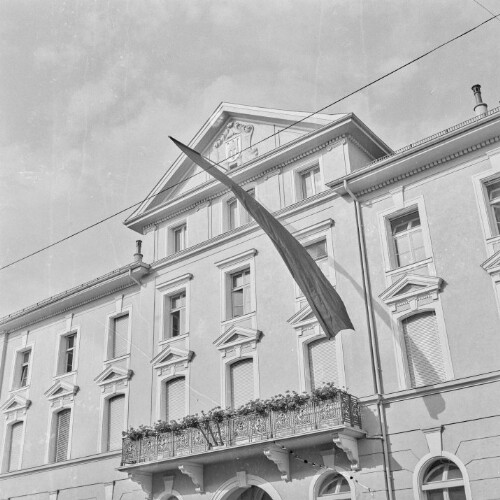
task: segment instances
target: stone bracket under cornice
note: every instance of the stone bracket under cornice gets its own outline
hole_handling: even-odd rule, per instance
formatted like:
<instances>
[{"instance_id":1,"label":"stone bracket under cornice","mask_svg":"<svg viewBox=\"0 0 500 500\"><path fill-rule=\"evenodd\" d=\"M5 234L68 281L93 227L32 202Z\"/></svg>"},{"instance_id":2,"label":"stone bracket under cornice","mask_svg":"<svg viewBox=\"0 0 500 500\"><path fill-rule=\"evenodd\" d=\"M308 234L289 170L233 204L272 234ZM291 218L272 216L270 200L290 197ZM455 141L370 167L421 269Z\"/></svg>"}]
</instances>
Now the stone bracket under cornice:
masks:
<instances>
[{"instance_id":1,"label":"stone bracket under cornice","mask_svg":"<svg viewBox=\"0 0 500 500\"><path fill-rule=\"evenodd\" d=\"M184 474L188 476L192 481L195 487L195 491L198 493L204 493L204 469L203 465L199 464L191 463L187 462L179 466L179 470Z\"/></svg>"},{"instance_id":2,"label":"stone bracket under cornice","mask_svg":"<svg viewBox=\"0 0 500 500\"><path fill-rule=\"evenodd\" d=\"M128 474L130 480L138 484L141 488L145 495L144 500L153 500L153 477L152 473L138 472L132 472Z\"/></svg>"},{"instance_id":3,"label":"stone bracket under cornice","mask_svg":"<svg viewBox=\"0 0 500 500\"><path fill-rule=\"evenodd\" d=\"M290 468L290 456L289 452L276 445L274 445L264 451L264 455L271 461L274 462L278 469L281 475L282 480L287 481L291 481Z\"/></svg>"},{"instance_id":4,"label":"stone bracket under cornice","mask_svg":"<svg viewBox=\"0 0 500 500\"><path fill-rule=\"evenodd\" d=\"M344 430L335 432L333 436L333 443L339 448L344 451L351 465L351 470L356 471L360 469L359 462L358 440L360 437L364 437L365 433L362 431L355 431L354 429Z\"/></svg>"}]
</instances>

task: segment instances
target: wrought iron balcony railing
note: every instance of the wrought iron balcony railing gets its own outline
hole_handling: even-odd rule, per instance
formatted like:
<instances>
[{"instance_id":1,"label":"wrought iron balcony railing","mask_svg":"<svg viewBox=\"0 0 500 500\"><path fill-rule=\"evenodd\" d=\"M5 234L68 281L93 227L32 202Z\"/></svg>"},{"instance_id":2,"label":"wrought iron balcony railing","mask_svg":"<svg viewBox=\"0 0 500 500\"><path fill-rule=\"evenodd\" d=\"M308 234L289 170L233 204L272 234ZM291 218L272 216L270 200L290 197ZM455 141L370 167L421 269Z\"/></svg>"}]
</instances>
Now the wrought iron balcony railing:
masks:
<instances>
[{"instance_id":1,"label":"wrought iron balcony railing","mask_svg":"<svg viewBox=\"0 0 500 500\"><path fill-rule=\"evenodd\" d=\"M333 429L342 426L361 428L361 419L358 399L344 392L339 392L334 399L315 403L310 402L301 408L289 411L272 411L266 415L251 414L243 416L235 416L221 422L210 422L200 428L185 429L177 432L167 432L134 440L124 437L122 451L122 466L158 461L204 453L210 450L255 443L282 438L287 438L317 431Z\"/></svg>"}]
</instances>

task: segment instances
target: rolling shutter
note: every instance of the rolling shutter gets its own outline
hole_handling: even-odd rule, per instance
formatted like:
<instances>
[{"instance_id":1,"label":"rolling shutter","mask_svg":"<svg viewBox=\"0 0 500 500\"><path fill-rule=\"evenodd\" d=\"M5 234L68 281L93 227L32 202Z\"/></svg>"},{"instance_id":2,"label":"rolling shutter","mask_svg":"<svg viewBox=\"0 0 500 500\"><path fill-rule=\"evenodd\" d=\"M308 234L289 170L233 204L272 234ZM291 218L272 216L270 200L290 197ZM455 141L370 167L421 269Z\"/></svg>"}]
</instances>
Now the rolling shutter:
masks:
<instances>
[{"instance_id":1,"label":"rolling shutter","mask_svg":"<svg viewBox=\"0 0 500 500\"><path fill-rule=\"evenodd\" d=\"M125 395L120 395L109 399L108 405L108 417L107 450L109 451L119 449L121 448L122 439L123 423L125 404Z\"/></svg>"},{"instance_id":2,"label":"rolling shutter","mask_svg":"<svg viewBox=\"0 0 500 500\"><path fill-rule=\"evenodd\" d=\"M113 358L121 356L127 354L128 350L128 329L129 315L124 315L113 319L113 349L112 356Z\"/></svg>"},{"instance_id":3,"label":"rolling shutter","mask_svg":"<svg viewBox=\"0 0 500 500\"><path fill-rule=\"evenodd\" d=\"M253 362L253 359L243 359L231 365L230 370L231 396L231 404L232 408L237 408L246 403L254 398Z\"/></svg>"},{"instance_id":4,"label":"rolling shutter","mask_svg":"<svg viewBox=\"0 0 500 500\"><path fill-rule=\"evenodd\" d=\"M168 422L172 420L179 420L185 416L185 378L176 378L166 383L165 390L166 388L166 421Z\"/></svg>"},{"instance_id":5,"label":"rolling shutter","mask_svg":"<svg viewBox=\"0 0 500 500\"><path fill-rule=\"evenodd\" d=\"M441 347L439 341L436 317L434 312L427 312L412 316L403 320L403 329L407 355L411 383L413 387L437 383L445 380L445 373Z\"/></svg>"},{"instance_id":6,"label":"rolling shutter","mask_svg":"<svg viewBox=\"0 0 500 500\"><path fill-rule=\"evenodd\" d=\"M335 339L319 339L309 344L308 348L310 381L311 385L311 389L320 388L324 383L331 382L338 383L338 374L336 348L336 343Z\"/></svg>"},{"instance_id":7,"label":"rolling shutter","mask_svg":"<svg viewBox=\"0 0 500 500\"><path fill-rule=\"evenodd\" d=\"M63 410L57 414L57 427L56 432L55 455L55 462L59 462L67 460L68 451L71 410L67 409Z\"/></svg>"},{"instance_id":8,"label":"rolling shutter","mask_svg":"<svg viewBox=\"0 0 500 500\"><path fill-rule=\"evenodd\" d=\"M11 430L10 447L9 456L8 471L14 471L20 468L19 464L21 456L21 441L23 429L23 422L19 422L12 425Z\"/></svg>"}]
</instances>

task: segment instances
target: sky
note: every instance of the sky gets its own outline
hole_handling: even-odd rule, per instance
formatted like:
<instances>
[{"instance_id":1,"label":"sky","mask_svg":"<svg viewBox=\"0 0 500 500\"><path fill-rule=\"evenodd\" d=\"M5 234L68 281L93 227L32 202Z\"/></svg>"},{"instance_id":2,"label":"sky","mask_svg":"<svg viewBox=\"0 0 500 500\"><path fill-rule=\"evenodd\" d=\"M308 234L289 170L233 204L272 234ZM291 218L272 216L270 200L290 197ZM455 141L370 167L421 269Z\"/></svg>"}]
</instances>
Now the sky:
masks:
<instances>
[{"instance_id":1,"label":"sky","mask_svg":"<svg viewBox=\"0 0 500 500\"><path fill-rule=\"evenodd\" d=\"M0 267L144 199L178 155L167 135L188 143L221 101L291 110L313 112L481 22L500 12L500 0L464 0L210 0L93 0L1 0L0 13ZM353 112L395 149L473 116L474 101L471 86L479 82L490 109L500 105L500 17L379 83L327 109L328 113ZM130 210L43 252L0 271L0 317L131 262L138 234L122 225Z\"/></svg>"}]
</instances>

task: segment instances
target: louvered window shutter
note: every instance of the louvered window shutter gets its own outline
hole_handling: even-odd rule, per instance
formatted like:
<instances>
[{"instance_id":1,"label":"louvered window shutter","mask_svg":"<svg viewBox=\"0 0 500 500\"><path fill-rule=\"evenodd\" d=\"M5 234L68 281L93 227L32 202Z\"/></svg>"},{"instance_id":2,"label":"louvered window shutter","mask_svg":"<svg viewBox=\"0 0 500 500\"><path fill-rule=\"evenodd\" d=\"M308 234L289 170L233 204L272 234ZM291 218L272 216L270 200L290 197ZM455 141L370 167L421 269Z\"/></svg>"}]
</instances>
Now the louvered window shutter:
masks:
<instances>
[{"instance_id":1,"label":"louvered window shutter","mask_svg":"<svg viewBox=\"0 0 500 500\"><path fill-rule=\"evenodd\" d=\"M125 395L120 395L109 399L108 406L107 448L107 450L113 450L120 449L122 440L123 423L125 404Z\"/></svg>"},{"instance_id":2,"label":"louvered window shutter","mask_svg":"<svg viewBox=\"0 0 500 500\"><path fill-rule=\"evenodd\" d=\"M9 456L8 471L14 471L20 469L19 464L21 456L21 442L23 427L23 422L19 422L14 424L11 428L11 432L10 447Z\"/></svg>"},{"instance_id":3,"label":"louvered window shutter","mask_svg":"<svg viewBox=\"0 0 500 500\"><path fill-rule=\"evenodd\" d=\"M165 387L166 393L166 421L177 420L182 419L185 415L185 378L176 378L166 383Z\"/></svg>"},{"instance_id":4,"label":"louvered window shutter","mask_svg":"<svg viewBox=\"0 0 500 500\"><path fill-rule=\"evenodd\" d=\"M231 365L230 370L231 396L231 405L233 408L237 408L246 403L254 398L253 362L253 359L243 359Z\"/></svg>"},{"instance_id":5,"label":"louvered window shutter","mask_svg":"<svg viewBox=\"0 0 500 500\"><path fill-rule=\"evenodd\" d=\"M309 370L311 389L320 388L325 383L329 382L338 383L338 374L336 348L336 343L335 339L319 339L310 343L308 347L309 366Z\"/></svg>"},{"instance_id":6,"label":"louvered window shutter","mask_svg":"<svg viewBox=\"0 0 500 500\"><path fill-rule=\"evenodd\" d=\"M413 387L437 383L445 380L445 373L441 347L439 341L436 317L435 312L427 312L412 316L403 320L403 329L407 355L411 383Z\"/></svg>"},{"instance_id":7,"label":"louvered window shutter","mask_svg":"<svg viewBox=\"0 0 500 500\"><path fill-rule=\"evenodd\" d=\"M112 356L113 358L121 356L127 354L128 350L128 337L129 315L124 315L113 319L113 333L112 344L113 342Z\"/></svg>"},{"instance_id":8,"label":"louvered window shutter","mask_svg":"<svg viewBox=\"0 0 500 500\"><path fill-rule=\"evenodd\" d=\"M55 462L59 462L67 460L68 451L71 410L67 409L63 410L57 414L57 427L56 432L55 455Z\"/></svg>"}]
</instances>

